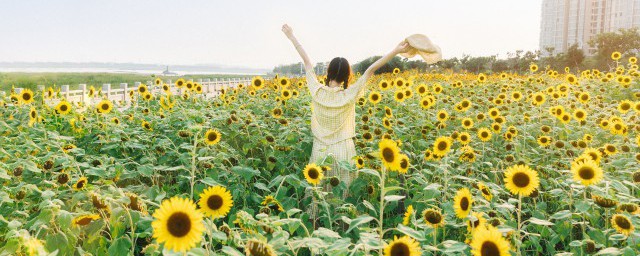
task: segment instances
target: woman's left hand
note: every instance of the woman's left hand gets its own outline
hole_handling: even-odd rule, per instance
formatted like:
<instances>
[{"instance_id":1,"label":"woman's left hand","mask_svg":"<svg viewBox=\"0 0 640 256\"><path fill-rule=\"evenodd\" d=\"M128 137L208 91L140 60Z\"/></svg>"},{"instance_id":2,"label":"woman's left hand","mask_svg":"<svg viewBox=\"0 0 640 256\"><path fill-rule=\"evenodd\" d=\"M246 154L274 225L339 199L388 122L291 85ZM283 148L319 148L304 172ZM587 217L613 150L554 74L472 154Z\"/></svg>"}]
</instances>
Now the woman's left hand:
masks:
<instances>
[{"instance_id":1,"label":"woman's left hand","mask_svg":"<svg viewBox=\"0 0 640 256\"><path fill-rule=\"evenodd\" d=\"M396 54L408 52L411 48L411 47L407 41L405 39L398 44L394 50L394 51Z\"/></svg>"}]
</instances>

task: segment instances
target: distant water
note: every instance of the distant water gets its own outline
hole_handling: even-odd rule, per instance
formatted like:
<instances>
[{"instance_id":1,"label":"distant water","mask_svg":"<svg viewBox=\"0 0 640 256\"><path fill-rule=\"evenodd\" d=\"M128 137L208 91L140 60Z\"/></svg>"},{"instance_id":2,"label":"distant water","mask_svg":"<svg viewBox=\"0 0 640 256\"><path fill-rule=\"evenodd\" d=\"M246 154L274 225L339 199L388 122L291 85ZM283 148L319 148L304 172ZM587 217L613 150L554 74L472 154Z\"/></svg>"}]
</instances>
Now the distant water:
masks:
<instances>
[{"instance_id":1,"label":"distant water","mask_svg":"<svg viewBox=\"0 0 640 256\"><path fill-rule=\"evenodd\" d=\"M150 74L161 75L162 71L155 70L135 69L123 69L101 68L70 68L66 67L56 68L41 68L37 67L29 68L22 67L18 68L14 68L0 67L0 72L12 73L13 72L38 73L116 73L139 74ZM174 70L169 71L175 73L178 75L195 75L218 74L245 75L264 75L264 73L256 72L235 72L231 71L201 70L190 70L188 71Z\"/></svg>"}]
</instances>

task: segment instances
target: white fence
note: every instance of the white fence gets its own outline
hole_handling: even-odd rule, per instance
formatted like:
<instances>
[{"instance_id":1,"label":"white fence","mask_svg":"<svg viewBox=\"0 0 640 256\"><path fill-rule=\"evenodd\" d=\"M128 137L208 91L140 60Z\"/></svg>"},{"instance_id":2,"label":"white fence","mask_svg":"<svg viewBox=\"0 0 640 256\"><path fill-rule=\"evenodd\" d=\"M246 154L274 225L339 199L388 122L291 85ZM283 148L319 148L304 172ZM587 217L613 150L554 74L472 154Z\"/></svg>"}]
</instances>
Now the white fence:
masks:
<instances>
[{"instance_id":1,"label":"white fence","mask_svg":"<svg viewBox=\"0 0 640 256\"><path fill-rule=\"evenodd\" d=\"M79 90L69 90L69 85L62 85L60 88L60 97L70 102L82 102L89 105L104 98L108 98L109 100L127 103L131 101L129 94L130 91L137 91L141 82L135 82L132 87L127 83L120 83L118 88L113 88L111 84L103 84L101 88L95 87L96 93L100 88L102 91L102 97L98 98L92 98L88 96L89 88L86 84L79 84ZM195 82L201 85L203 90L201 94L205 97L214 97L220 94L221 90L235 87L239 84L249 85L252 79L248 77L242 78L223 78L188 80L187 81ZM179 88L175 85L175 81L169 80L163 80L163 83L168 84L173 95L182 95L184 91L189 90L184 87ZM162 84L157 86L151 81L147 81L146 85L151 93L156 94L162 92ZM38 85L38 91L46 96L47 88L43 85ZM48 102L49 104L53 103L57 103L60 99L53 99ZM15 88L16 93L20 93L23 88Z\"/></svg>"}]
</instances>

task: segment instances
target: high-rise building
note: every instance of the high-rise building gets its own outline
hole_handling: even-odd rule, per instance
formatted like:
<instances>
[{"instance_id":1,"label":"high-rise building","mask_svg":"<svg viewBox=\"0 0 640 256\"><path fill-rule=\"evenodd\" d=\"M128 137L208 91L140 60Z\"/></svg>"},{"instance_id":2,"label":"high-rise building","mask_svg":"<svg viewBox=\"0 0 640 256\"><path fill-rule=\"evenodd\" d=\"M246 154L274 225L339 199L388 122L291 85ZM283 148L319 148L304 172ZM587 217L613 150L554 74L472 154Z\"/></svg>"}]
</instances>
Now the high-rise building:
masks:
<instances>
[{"instance_id":1,"label":"high-rise building","mask_svg":"<svg viewBox=\"0 0 640 256\"><path fill-rule=\"evenodd\" d=\"M572 45L577 44L587 55L591 55L596 51L587 43L598 34L606 32L614 32L622 28L640 27L640 0L543 0L541 17L540 50L543 55L549 55L548 49L552 49L553 54L564 52Z\"/></svg>"}]
</instances>

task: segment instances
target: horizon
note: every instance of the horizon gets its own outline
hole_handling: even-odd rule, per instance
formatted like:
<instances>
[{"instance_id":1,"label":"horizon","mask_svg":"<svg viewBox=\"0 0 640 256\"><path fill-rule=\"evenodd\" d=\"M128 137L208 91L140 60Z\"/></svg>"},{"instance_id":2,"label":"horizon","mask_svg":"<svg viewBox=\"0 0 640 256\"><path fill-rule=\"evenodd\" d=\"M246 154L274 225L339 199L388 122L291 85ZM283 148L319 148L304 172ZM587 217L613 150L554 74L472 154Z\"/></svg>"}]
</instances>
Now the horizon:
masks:
<instances>
[{"instance_id":1,"label":"horizon","mask_svg":"<svg viewBox=\"0 0 640 256\"><path fill-rule=\"evenodd\" d=\"M405 37L416 32L426 34L443 49L443 58L461 57L465 54L474 56L505 55L516 50L537 51L540 26L541 0L518 2L503 0L487 3L461 0L433 3L418 1L406 1L390 4L383 1L352 1L345 3L334 0L322 3L304 2L294 4L281 0L266 3L257 1L227 2L194 1L187 5L166 0L158 1L134 1L87 2L76 0L64 0L55 2L35 1L12 2L0 10L0 14L7 20L15 21L0 24L0 32L6 40L0 41L0 62L71 62L130 63L172 65L216 64L270 70L277 66L300 62L293 47L280 30L281 24L288 23L314 62L327 61L336 56L342 56L354 63L375 55L383 55ZM509 35L495 39L494 34ZM325 18L329 12L333 18Z\"/></svg>"}]
</instances>

